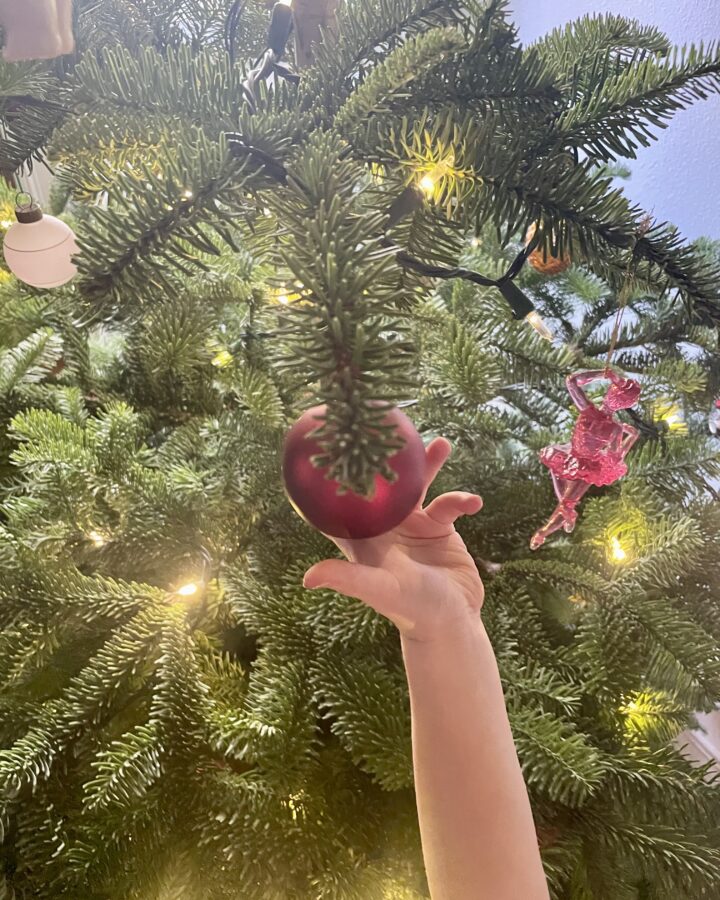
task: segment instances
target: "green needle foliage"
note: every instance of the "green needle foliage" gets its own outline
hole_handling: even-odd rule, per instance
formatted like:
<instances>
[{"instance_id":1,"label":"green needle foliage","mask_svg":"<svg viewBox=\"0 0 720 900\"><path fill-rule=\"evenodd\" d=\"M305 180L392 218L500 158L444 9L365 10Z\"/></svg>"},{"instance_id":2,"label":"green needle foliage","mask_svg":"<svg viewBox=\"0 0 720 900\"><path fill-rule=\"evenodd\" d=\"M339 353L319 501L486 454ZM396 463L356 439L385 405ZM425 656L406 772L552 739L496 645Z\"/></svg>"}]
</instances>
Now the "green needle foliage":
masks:
<instances>
[{"instance_id":1,"label":"green needle foliage","mask_svg":"<svg viewBox=\"0 0 720 900\"><path fill-rule=\"evenodd\" d=\"M447 435L456 450L434 489L482 492L486 507L460 528L487 584L484 619L496 651L553 900L694 900L719 896L720 796L712 771L690 764L675 738L720 701L719 534L720 443L707 432L707 413L720 390L718 246L707 240L690 246L666 223L647 223L615 183L616 165L654 137L675 111L718 89L720 61L715 47L674 52L658 30L618 16L586 17L523 49L501 1L352 0L339 6L337 33L329 34L297 86L277 76L258 87L253 108L244 98L244 81L264 43L268 14L261 2L242 6L231 59L225 26L230 0L77 1L78 55L58 62L0 66L0 171L43 160L56 172L52 209L71 218L82 249L77 280L52 292L37 292L0 273L0 897L136 900L418 900L426 896L412 788L408 701L396 632L369 608L327 591L305 592L301 574L334 548L292 513L279 478L283 435L294 418L314 403L327 403L320 460L345 487L367 493L398 443L383 423L386 407L404 399L422 436ZM563 381L576 368L605 367L621 290L626 303L612 361L644 384L640 403L626 418L641 432L622 482L587 494L576 530L531 553L528 538L552 511L555 497L537 451L570 437L574 414ZM517 281L556 334L551 344L513 317L497 288L439 276L456 267L498 279L518 253L528 225L540 223L541 250L571 256L574 265L552 281L525 266ZM414 187L426 175L434 184L424 197ZM0 191L2 221L13 193Z\"/></svg>"}]
</instances>

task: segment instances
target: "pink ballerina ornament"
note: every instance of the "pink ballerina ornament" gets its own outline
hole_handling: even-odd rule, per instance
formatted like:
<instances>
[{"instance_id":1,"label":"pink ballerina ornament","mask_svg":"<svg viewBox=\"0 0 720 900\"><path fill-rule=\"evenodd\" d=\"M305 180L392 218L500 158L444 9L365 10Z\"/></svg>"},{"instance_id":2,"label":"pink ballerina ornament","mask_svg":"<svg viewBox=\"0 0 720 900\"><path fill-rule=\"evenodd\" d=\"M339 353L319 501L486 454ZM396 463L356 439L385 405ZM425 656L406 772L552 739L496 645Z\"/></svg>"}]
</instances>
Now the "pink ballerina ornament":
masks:
<instances>
[{"instance_id":1,"label":"pink ballerina ornament","mask_svg":"<svg viewBox=\"0 0 720 900\"><path fill-rule=\"evenodd\" d=\"M637 381L619 376L609 370L577 372L566 379L567 389L580 414L576 421L570 443L548 446L541 451L540 458L551 473L558 504L546 524L533 535L530 545L533 550L538 549L550 535L561 529L569 533L574 529L577 516L576 507L591 485L602 486L612 484L627 473L625 457L638 438L638 430L617 420L615 412L632 407L639 398L641 387ZM600 407L590 401L582 388L586 385L602 378L611 382Z\"/></svg>"}]
</instances>

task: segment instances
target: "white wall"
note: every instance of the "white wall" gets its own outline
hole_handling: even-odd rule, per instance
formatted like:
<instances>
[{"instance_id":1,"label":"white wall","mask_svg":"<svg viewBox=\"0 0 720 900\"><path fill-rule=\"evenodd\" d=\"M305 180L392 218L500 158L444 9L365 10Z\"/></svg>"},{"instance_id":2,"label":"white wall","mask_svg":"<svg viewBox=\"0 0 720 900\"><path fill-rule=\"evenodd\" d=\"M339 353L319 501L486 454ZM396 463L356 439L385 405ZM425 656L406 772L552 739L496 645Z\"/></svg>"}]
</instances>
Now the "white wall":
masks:
<instances>
[{"instance_id":1,"label":"white wall","mask_svg":"<svg viewBox=\"0 0 720 900\"><path fill-rule=\"evenodd\" d=\"M672 221L689 238L705 235L720 239L720 197L718 163L720 156L720 96L715 95L688 110L680 111L652 147L639 151L637 161L630 162L633 174L625 189L631 199L654 213L658 219ZM717 41L720 37L720 0L585 0L512 0L511 8L523 42L529 43L553 28L586 14L610 12L635 18L646 24L654 24L667 33L671 41L677 44Z\"/></svg>"}]
</instances>

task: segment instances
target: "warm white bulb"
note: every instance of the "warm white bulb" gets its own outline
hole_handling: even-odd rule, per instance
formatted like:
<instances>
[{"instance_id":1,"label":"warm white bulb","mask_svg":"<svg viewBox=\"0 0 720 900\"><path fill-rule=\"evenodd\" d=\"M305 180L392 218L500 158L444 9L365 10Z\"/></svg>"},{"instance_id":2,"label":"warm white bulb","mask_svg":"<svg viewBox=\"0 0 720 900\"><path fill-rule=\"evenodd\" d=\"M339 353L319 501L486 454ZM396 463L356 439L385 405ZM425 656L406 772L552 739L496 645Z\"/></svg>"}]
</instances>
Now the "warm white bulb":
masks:
<instances>
[{"instance_id":1,"label":"warm white bulb","mask_svg":"<svg viewBox=\"0 0 720 900\"><path fill-rule=\"evenodd\" d=\"M549 341L553 341L553 333L547 325L540 314L535 309L526 315L526 320L540 336Z\"/></svg>"},{"instance_id":2,"label":"warm white bulb","mask_svg":"<svg viewBox=\"0 0 720 900\"><path fill-rule=\"evenodd\" d=\"M13 221L11 220L4 220L0 221L0 226L5 229L9 228L13 225Z\"/></svg>"},{"instance_id":3,"label":"warm white bulb","mask_svg":"<svg viewBox=\"0 0 720 900\"><path fill-rule=\"evenodd\" d=\"M433 195L435 188L435 181L428 173L420 179L419 184L420 189L427 195Z\"/></svg>"},{"instance_id":4,"label":"warm white bulb","mask_svg":"<svg viewBox=\"0 0 720 900\"><path fill-rule=\"evenodd\" d=\"M613 560L621 562L627 559L627 553L616 536L612 536L610 540L610 549Z\"/></svg>"},{"instance_id":5,"label":"warm white bulb","mask_svg":"<svg viewBox=\"0 0 720 900\"><path fill-rule=\"evenodd\" d=\"M229 351L224 349L219 351L212 360L213 365L218 368L225 368L233 362L233 356Z\"/></svg>"},{"instance_id":6,"label":"warm white bulb","mask_svg":"<svg viewBox=\"0 0 720 900\"><path fill-rule=\"evenodd\" d=\"M106 538L101 534L97 531L93 530L94 531L89 532L87 536L90 541L97 547L103 546L106 542Z\"/></svg>"},{"instance_id":7,"label":"warm white bulb","mask_svg":"<svg viewBox=\"0 0 720 900\"><path fill-rule=\"evenodd\" d=\"M177 589L176 593L181 596L190 596L194 594L198 591L198 586L195 582L190 582L183 585Z\"/></svg>"},{"instance_id":8,"label":"warm white bulb","mask_svg":"<svg viewBox=\"0 0 720 900\"><path fill-rule=\"evenodd\" d=\"M289 296L285 293L282 293L278 294L277 299L280 304L287 305L289 304Z\"/></svg>"},{"instance_id":9,"label":"warm white bulb","mask_svg":"<svg viewBox=\"0 0 720 900\"><path fill-rule=\"evenodd\" d=\"M187 189L183 191L182 196L184 199L191 199L193 196L193 191L189 189Z\"/></svg>"},{"instance_id":10,"label":"warm white bulb","mask_svg":"<svg viewBox=\"0 0 720 900\"><path fill-rule=\"evenodd\" d=\"M9 268L20 281L38 288L53 288L69 282L78 272L71 258L79 251L73 230L62 221L50 215L44 215L36 221L27 223L19 222L12 224L5 234L3 242L4 257Z\"/></svg>"}]
</instances>

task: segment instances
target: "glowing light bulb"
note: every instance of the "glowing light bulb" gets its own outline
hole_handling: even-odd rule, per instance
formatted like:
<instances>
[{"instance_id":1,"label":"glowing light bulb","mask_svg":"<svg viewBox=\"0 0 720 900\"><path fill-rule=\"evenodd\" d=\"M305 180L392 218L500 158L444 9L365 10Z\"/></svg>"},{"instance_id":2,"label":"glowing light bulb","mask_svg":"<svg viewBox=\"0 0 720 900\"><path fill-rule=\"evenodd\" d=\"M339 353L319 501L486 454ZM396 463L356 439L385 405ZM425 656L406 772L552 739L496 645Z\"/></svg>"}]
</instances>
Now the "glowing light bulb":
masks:
<instances>
[{"instance_id":1,"label":"glowing light bulb","mask_svg":"<svg viewBox=\"0 0 720 900\"><path fill-rule=\"evenodd\" d=\"M432 198L435 194L438 183L445 178L455 178L461 176L454 169L454 154L449 154L444 158L439 160L433 164L421 176L418 180L417 184L420 189L428 198Z\"/></svg>"},{"instance_id":2,"label":"glowing light bulb","mask_svg":"<svg viewBox=\"0 0 720 900\"><path fill-rule=\"evenodd\" d=\"M198 585L194 582L190 582L183 585L177 589L176 593L180 596L191 596L195 594L198 590Z\"/></svg>"},{"instance_id":3,"label":"glowing light bulb","mask_svg":"<svg viewBox=\"0 0 720 900\"><path fill-rule=\"evenodd\" d=\"M430 196L434 193L435 187L435 181L428 173L420 179L419 184L420 189L427 195Z\"/></svg>"},{"instance_id":4,"label":"glowing light bulb","mask_svg":"<svg viewBox=\"0 0 720 900\"><path fill-rule=\"evenodd\" d=\"M655 422L661 423L665 424L669 432L673 432L688 433L688 426L685 420L683 411L680 405L668 398L661 398L658 402L655 408L653 417Z\"/></svg>"},{"instance_id":5,"label":"glowing light bulb","mask_svg":"<svg viewBox=\"0 0 720 900\"><path fill-rule=\"evenodd\" d=\"M105 537L97 531L93 530L87 534L87 538L97 547L101 547L107 542Z\"/></svg>"},{"instance_id":6,"label":"glowing light bulb","mask_svg":"<svg viewBox=\"0 0 720 900\"><path fill-rule=\"evenodd\" d=\"M617 562L624 562L627 558L627 552L621 544L617 536L612 536L610 539L610 555L613 560Z\"/></svg>"},{"instance_id":7,"label":"glowing light bulb","mask_svg":"<svg viewBox=\"0 0 720 900\"><path fill-rule=\"evenodd\" d=\"M303 296L300 291L303 287L300 282L295 282L294 285L286 284L273 290L271 297L272 303L280 304L285 306L289 305L293 305L303 300Z\"/></svg>"},{"instance_id":8,"label":"glowing light bulb","mask_svg":"<svg viewBox=\"0 0 720 900\"><path fill-rule=\"evenodd\" d=\"M475 248L479 247L481 242L480 238L477 236L473 236L470 241L471 246Z\"/></svg>"},{"instance_id":9,"label":"glowing light bulb","mask_svg":"<svg viewBox=\"0 0 720 900\"><path fill-rule=\"evenodd\" d=\"M526 315L526 320L541 337L549 341L552 341L554 336L552 332L536 309Z\"/></svg>"},{"instance_id":10,"label":"glowing light bulb","mask_svg":"<svg viewBox=\"0 0 720 900\"><path fill-rule=\"evenodd\" d=\"M13 224L12 220L5 219L5 220L0 221L0 226L5 229L10 228Z\"/></svg>"},{"instance_id":11,"label":"glowing light bulb","mask_svg":"<svg viewBox=\"0 0 720 900\"><path fill-rule=\"evenodd\" d=\"M231 364L233 360L232 354L227 350L223 349L216 354L212 361L213 365L218 368L224 368Z\"/></svg>"},{"instance_id":12,"label":"glowing light bulb","mask_svg":"<svg viewBox=\"0 0 720 900\"><path fill-rule=\"evenodd\" d=\"M185 199L191 199L193 196L193 191L189 189L187 189L182 192L182 197Z\"/></svg>"}]
</instances>

